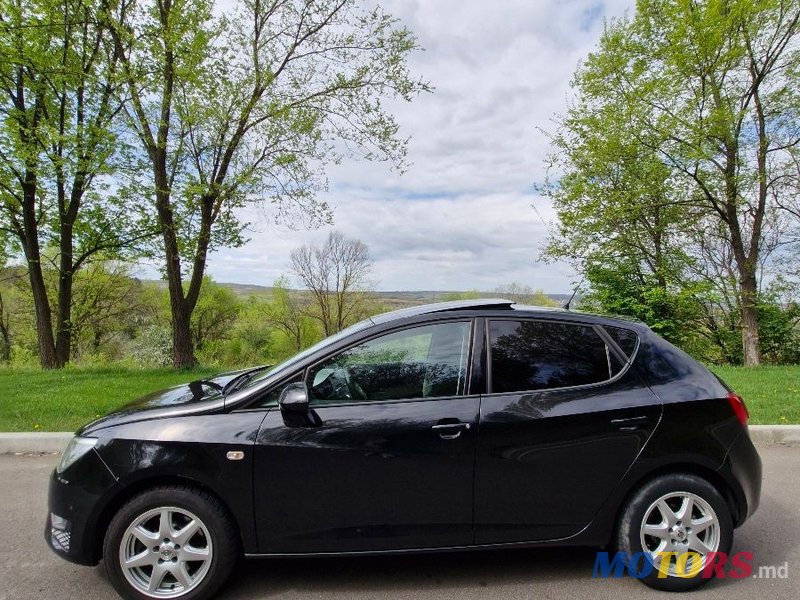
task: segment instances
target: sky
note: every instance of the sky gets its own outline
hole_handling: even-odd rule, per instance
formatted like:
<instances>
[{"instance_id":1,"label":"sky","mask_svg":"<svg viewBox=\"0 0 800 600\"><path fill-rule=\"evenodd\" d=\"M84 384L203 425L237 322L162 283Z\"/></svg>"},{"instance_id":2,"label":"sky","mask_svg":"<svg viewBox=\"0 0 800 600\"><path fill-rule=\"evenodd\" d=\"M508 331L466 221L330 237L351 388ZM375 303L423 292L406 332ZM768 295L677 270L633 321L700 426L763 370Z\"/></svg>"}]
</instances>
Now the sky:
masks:
<instances>
[{"instance_id":1,"label":"sky","mask_svg":"<svg viewBox=\"0 0 800 600\"><path fill-rule=\"evenodd\" d=\"M410 137L408 156L411 167L401 175L381 163L347 161L328 170L330 190L322 196L334 209L333 225L316 230L295 230L276 224L260 211L243 215L251 222L250 241L243 248L219 250L209 257L208 272L216 281L271 285L280 274L291 275L290 251L301 244L322 242L332 228L367 244L374 262L372 277L378 290L491 290L514 281L550 293L569 293L577 282L575 274L567 264L541 262L539 258L555 215L548 201L534 193L535 183L543 181L549 146L544 131L553 131L553 116L565 111L570 95L569 82L578 64L597 45L605 20L632 11L633 0L387 0L381 4L415 33L423 49L410 57L412 73L430 82L436 90L409 103L392 103L402 136Z\"/></svg>"}]
</instances>

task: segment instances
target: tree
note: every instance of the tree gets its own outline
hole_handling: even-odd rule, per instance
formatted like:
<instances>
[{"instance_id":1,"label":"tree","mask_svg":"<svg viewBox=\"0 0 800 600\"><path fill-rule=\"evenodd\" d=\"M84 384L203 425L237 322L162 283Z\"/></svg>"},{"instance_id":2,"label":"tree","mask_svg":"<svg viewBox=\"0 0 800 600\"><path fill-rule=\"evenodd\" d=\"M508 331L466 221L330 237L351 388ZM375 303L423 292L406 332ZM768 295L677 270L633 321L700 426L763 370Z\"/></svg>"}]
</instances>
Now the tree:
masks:
<instances>
[{"instance_id":1,"label":"tree","mask_svg":"<svg viewBox=\"0 0 800 600\"><path fill-rule=\"evenodd\" d=\"M238 317L241 304L235 293L228 287L215 283L210 277L205 276L200 296L195 310L192 315L191 325L193 345L199 351L203 349L207 342L223 340Z\"/></svg>"},{"instance_id":2,"label":"tree","mask_svg":"<svg viewBox=\"0 0 800 600\"><path fill-rule=\"evenodd\" d=\"M392 117L382 106L382 99L395 97L408 100L428 86L409 77L405 57L417 46L413 35L380 9L364 13L356 0L239 0L229 16L214 16L211 0L119 0L108 20L131 99L129 122L139 140L140 157L151 173L147 183L161 236L171 307L175 367L189 367L195 362L190 333L191 316L198 301L208 255L215 247L241 245L244 226L235 210L246 204L271 199L280 217L300 217L314 224L329 221L330 209L315 196L325 185L324 166L346 153L403 164L406 146Z\"/></svg>"},{"instance_id":3,"label":"tree","mask_svg":"<svg viewBox=\"0 0 800 600\"><path fill-rule=\"evenodd\" d=\"M524 304L535 306L554 307L558 307L559 303L555 301L545 294L543 290L539 289L534 290L532 287L518 282L501 285L495 291L495 293L505 298Z\"/></svg>"},{"instance_id":4,"label":"tree","mask_svg":"<svg viewBox=\"0 0 800 600\"><path fill-rule=\"evenodd\" d=\"M107 189L105 178L111 171L117 141L112 122L122 105L116 97L117 58L104 27L96 21L104 3L97 0L1 0L0 5L0 83L2 122L0 126L0 227L12 236L15 247L25 256L35 311L39 360L44 368L62 367L69 359L72 336L72 299L74 276L95 254L119 252L141 236L134 210L122 207L118 197ZM59 275L58 292L50 301L45 282L45 255L50 248L56 252L53 264Z\"/></svg>"},{"instance_id":5,"label":"tree","mask_svg":"<svg viewBox=\"0 0 800 600\"><path fill-rule=\"evenodd\" d=\"M320 321L325 337L334 334L363 317L368 308L367 293L370 287L369 277L373 263L366 245L361 241L347 238L339 232L334 231L329 234L323 246L304 245L291 252L291 260L295 274L312 295L313 310L308 313Z\"/></svg>"},{"instance_id":6,"label":"tree","mask_svg":"<svg viewBox=\"0 0 800 600\"><path fill-rule=\"evenodd\" d=\"M635 17L612 22L604 33L598 50L590 56L575 76L576 103L562 123L562 141L578 140L587 153L567 160L565 190L577 190L580 198L600 203L593 220L606 230L640 224L651 242L662 229L676 242L667 254L679 263L674 273L682 273L680 243L703 222L721 224L735 264L741 315L744 364L760 363L758 315L758 269L763 260L765 223L774 207L791 214L787 207L796 205L800 176L796 168L800 129L796 117L800 102L796 78L800 65L797 36L800 31L800 6L789 0L639 0ZM604 191L613 191L617 210L603 211L606 196L594 189L593 176L598 170L606 172ZM616 255L636 261L654 257L642 243L637 250ZM583 206L565 191L566 216ZM633 233L626 231L614 238L627 245ZM656 199L641 184L655 184ZM658 280L660 267L649 265Z\"/></svg>"},{"instance_id":7,"label":"tree","mask_svg":"<svg viewBox=\"0 0 800 600\"><path fill-rule=\"evenodd\" d=\"M268 322L280 330L291 343L291 349L295 352L300 351L311 342L315 332L309 321L308 308L297 296L292 294L288 288L289 281L287 277L281 276L273 283L272 299L265 308L266 317Z\"/></svg>"}]
</instances>

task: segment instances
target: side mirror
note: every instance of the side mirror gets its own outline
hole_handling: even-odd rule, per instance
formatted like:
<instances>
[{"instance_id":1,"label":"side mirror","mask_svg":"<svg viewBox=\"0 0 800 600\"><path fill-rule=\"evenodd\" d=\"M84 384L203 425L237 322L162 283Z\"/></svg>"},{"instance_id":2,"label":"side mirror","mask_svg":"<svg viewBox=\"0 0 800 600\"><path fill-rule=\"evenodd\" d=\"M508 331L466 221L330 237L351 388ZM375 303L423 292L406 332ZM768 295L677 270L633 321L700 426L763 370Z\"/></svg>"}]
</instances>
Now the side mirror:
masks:
<instances>
[{"instance_id":1,"label":"side mirror","mask_svg":"<svg viewBox=\"0 0 800 600\"><path fill-rule=\"evenodd\" d=\"M282 411L307 414L309 410L309 406L308 391L305 383L301 382L295 382L286 386L281 393L278 402Z\"/></svg>"}]
</instances>

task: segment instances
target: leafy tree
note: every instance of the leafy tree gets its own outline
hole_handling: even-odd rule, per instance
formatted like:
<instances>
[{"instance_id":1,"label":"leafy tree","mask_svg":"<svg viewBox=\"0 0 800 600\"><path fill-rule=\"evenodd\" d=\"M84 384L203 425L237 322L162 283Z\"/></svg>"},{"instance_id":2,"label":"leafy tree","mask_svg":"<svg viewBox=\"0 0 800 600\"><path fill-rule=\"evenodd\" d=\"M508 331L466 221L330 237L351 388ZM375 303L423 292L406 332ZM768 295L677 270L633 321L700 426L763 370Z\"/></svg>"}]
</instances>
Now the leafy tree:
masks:
<instances>
[{"instance_id":1,"label":"leafy tree","mask_svg":"<svg viewBox=\"0 0 800 600\"><path fill-rule=\"evenodd\" d=\"M520 303L534 306L553 307L558 307L559 303L555 301L545 294L543 290L539 289L534 289L527 285L516 282L499 286L495 291L495 293L505 298L516 301Z\"/></svg>"},{"instance_id":2,"label":"leafy tree","mask_svg":"<svg viewBox=\"0 0 800 600\"><path fill-rule=\"evenodd\" d=\"M273 285L271 301L264 307L264 312L268 322L284 334L289 343L289 353L296 352L320 339L313 318L308 315L308 304L288 289L288 277L282 276L277 279Z\"/></svg>"},{"instance_id":3,"label":"leafy tree","mask_svg":"<svg viewBox=\"0 0 800 600\"><path fill-rule=\"evenodd\" d=\"M248 203L272 200L278 216L320 223L329 220L329 206L317 200L317 192L325 187L324 166L341 158L344 153L403 164L406 141L397 137L398 127L381 102L387 98L409 99L428 86L409 77L405 57L417 46L413 35L380 9L364 12L356 0L239 0L225 16L215 16L211 0L119 0L108 20L131 102L130 121L141 149L139 156L149 170L150 178L133 184L149 191L161 236L172 316L174 366L184 367L195 363L190 331L191 316L198 302L209 250L242 244L244 227L235 210Z\"/></svg>"},{"instance_id":4,"label":"leafy tree","mask_svg":"<svg viewBox=\"0 0 800 600\"><path fill-rule=\"evenodd\" d=\"M0 114L0 226L11 238L14 248L25 256L35 312L39 359L44 368L62 367L69 360L73 321L71 313L74 276L95 254L119 252L144 234L132 210L122 207L117 196L108 189L106 177L111 172L117 141L112 121L123 105L117 98L117 58L104 27L97 22L97 15L105 3L95 0L1 0L0 5ZM58 292L53 299L48 298L43 263L50 248L55 250L54 267L59 271Z\"/></svg>"},{"instance_id":5,"label":"leafy tree","mask_svg":"<svg viewBox=\"0 0 800 600\"><path fill-rule=\"evenodd\" d=\"M329 336L360 320L370 311L370 299L368 293L371 286L369 279L373 263L366 245L361 241L347 238L339 232L332 231L322 246L304 245L291 252L291 259L294 272L312 296L311 306L308 314L319 320L322 326L324 335Z\"/></svg>"},{"instance_id":6,"label":"leafy tree","mask_svg":"<svg viewBox=\"0 0 800 600\"><path fill-rule=\"evenodd\" d=\"M798 194L797 154L800 131L795 116L800 106L796 78L800 68L797 39L800 28L800 6L788 0L639 0L635 17L609 23L596 53L591 54L574 78L577 100L562 123L556 146L563 154L563 176L553 189L568 242L555 253L574 257L581 265L623 262L628 273L653 274L661 290L680 289L689 262L686 249L699 231L723 229L724 240L733 257L742 328L742 345L745 364L759 364L758 289L759 269L765 258L766 223L777 208L775 219L789 218ZM604 234L611 236L609 245L598 241ZM579 146L573 153L567 146L573 142ZM580 249L582 236L589 243Z\"/></svg>"},{"instance_id":7,"label":"leafy tree","mask_svg":"<svg viewBox=\"0 0 800 600\"><path fill-rule=\"evenodd\" d=\"M229 331L237 319L241 306L240 300L230 288L216 283L207 275L204 279L199 299L192 317L191 327L194 346L200 352L208 342L220 341L229 337Z\"/></svg>"}]
</instances>

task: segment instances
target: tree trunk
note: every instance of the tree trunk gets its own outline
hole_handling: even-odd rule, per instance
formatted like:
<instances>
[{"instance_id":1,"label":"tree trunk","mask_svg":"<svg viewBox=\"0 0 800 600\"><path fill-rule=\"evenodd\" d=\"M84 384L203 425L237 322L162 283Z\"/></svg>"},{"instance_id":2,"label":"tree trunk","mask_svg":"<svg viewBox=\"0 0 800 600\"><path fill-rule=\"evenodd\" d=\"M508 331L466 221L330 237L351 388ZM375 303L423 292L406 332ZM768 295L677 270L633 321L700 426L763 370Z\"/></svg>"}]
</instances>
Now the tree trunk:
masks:
<instances>
[{"instance_id":1,"label":"tree trunk","mask_svg":"<svg viewBox=\"0 0 800 600\"><path fill-rule=\"evenodd\" d=\"M71 310L74 275L73 270L73 230L71 222L65 223L62 216L60 239L59 280L57 313L56 320L56 343L55 347L57 367L62 367L68 364L71 355L72 335Z\"/></svg>"},{"instance_id":2,"label":"tree trunk","mask_svg":"<svg viewBox=\"0 0 800 600\"><path fill-rule=\"evenodd\" d=\"M36 177L29 170L23 189L23 234L22 239L34 304L38 350L41 368L49 369L58 368L52 325L52 315L41 265L41 259L38 240L38 224L36 216Z\"/></svg>"},{"instance_id":3,"label":"tree trunk","mask_svg":"<svg viewBox=\"0 0 800 600\"><path fill-rule=\"evenodd\" d=\"M742 335L744 366L756 366L761 363L759 337L759 322L757 308L757 292L756 279L754 275L742 275L740 287L742 302Z\"/></svg>"}]
</instances>

